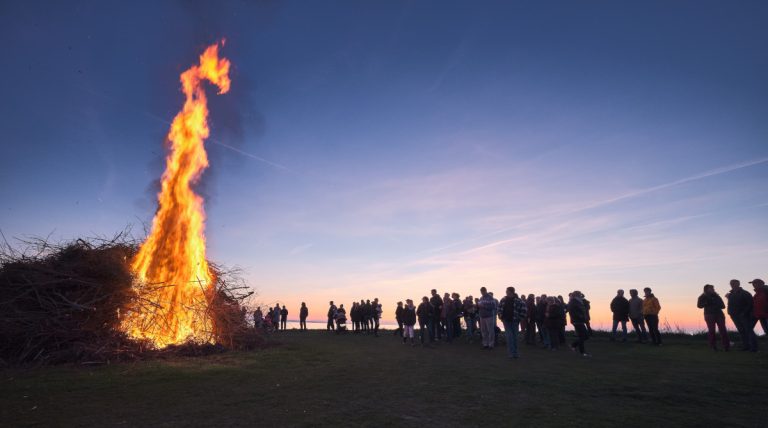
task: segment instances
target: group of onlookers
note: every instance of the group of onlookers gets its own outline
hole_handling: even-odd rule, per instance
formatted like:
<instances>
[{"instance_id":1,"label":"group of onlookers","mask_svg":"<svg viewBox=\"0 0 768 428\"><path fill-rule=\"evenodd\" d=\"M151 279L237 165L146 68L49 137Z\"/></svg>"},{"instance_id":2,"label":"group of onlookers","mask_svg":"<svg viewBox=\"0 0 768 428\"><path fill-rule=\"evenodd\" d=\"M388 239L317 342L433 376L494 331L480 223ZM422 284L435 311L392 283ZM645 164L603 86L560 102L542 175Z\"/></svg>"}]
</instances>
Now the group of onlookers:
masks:
<instances>
[{"instance_id":1,"label":"group of onlookers","mask_svg":"<svg viewBox=\"0 0 768 428\"><path fill-rule=\"evenodd\" d=\"M644 288L644 298L640 298L636 289L629 290L630 295L630 299L624 298L624 290L620 289L610 304L610 308L613 316L613 320L610 341L616 341L617 327L621 324L622 332L621 342L627 342L627 322L631 322L634 331L636 335L637 342L642 343L647 342L649 335L652 345L661 345L661 335L659 329L659 319L658 315L661 309L658 299L654 296L650 288Z\"/></svg>"},{"instance_id":2,"label":"group of onlookers","mask_svg":"<svg viewBox=\"0 0 768 428\"><path fill-rule=\"evenodd\" d=\"M733 279L729 283L731 290L725 295L727 302L727 312L738 332L742 343L742 351L758 352L757 338L754 328L758 322L765 333L768 334L768 288L762 279L755 279L749 282L753 286L754 295L742 288L739 280ZM707 284L698 299L697 306L704 310L704 316L708 331L708 340L711 348L717 352L716 328L719 331L722 348L727 351L730 349L730 342L725 325L725 315L722 310L726 308L726 304L716 291L714 285Z\"/></svg>"},{"instance_id":3,"label":"group of onlookers","mask_svg":"<svg viewBox=\"0 0 768 428\"><path fill-rule=\"evenodd\" d=\"M281 309L280 304L276 304L274 308L268 307L266 315L262 312L260 307L257 307L253 314L254 326L258 328L262 328L271 331L285 330L287 327L288 310L284 304ZM304 304L301 305L305 308Z\"/></svg>"}]
</instances>

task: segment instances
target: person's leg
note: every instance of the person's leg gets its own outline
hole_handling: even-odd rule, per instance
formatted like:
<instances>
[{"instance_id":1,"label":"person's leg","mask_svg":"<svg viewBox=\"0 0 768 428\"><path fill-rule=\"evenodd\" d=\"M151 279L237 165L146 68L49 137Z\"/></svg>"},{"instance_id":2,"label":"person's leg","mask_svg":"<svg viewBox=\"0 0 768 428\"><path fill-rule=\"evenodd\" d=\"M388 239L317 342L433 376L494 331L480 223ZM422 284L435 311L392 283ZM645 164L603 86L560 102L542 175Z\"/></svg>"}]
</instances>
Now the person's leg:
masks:
<instances>
[{"instance_id":1,"label":"person's leg","mask_svg":"<svg viewBox=\"0 0 768 428\"><path fill-rule=\"evenodd\" d=\"M705 321L707 328L707 337L710 348L717 350L716 339L716 334L715 330L716 324L716 316L712 315L705 314L704 319L705 317Z\"/></svg>"},{"instance_id":2,"label":"person's leg","mask_svg":"<svg viewBox=\"0 0 768 428\"><path fill-rule=\"evenodd\" d=\"M748 345L746 336L743 325L740 318L736 316L732 316L731 318L734 325L738 333L741 342L742 350L748 350Z\"/></svg>"},{"instance_id":3,"label":"person's leg","mask_svg":"<svg viewBox=\"0 0 768 428\"><path fill-rule=\"evenodd\" d=\"M756 324L757 320L751 317L745 320L746 328L747 335L749 339L749 349L753 352L757 352L758 348L757 341L757 337L754 328Z\"/></svg>"},{"instance_id":4,"label":"person's leg","mask_svg":"<svg viewBox=\"0 0 768 428\"><path fill-rule=\"evenodd\" d=\"M445 320L446 330L446 340L448 343L452 343L454 332L453 330L454 328L452 320L447 319Z\"/></svg>"},{"instance_id":5,"label":"person's leg","mask_svg":"<svg viewBox=\"0 0 768 428\"><path fill-rule=\"evenodd\" d=\"M559 329L560 328L556 327L554 328L550 328L549 330L550 342L550 349L557 349L559 344L558 333Z\"/></svg>"},{"instance_id":6,"label":"person's leg","mask_svg":"<svg viewBox=\"0 0 768 428\"><path fill-rule=\"evenodd\" d=\"M492 344L492 342L489 329L490 323L488 322L488 318L480 318L480 324L482 340L482 345L487 348Z\"/></svg>"},{"instance_id":7,"label":"person's leg","mask_svg":"<svg viewBox=\"0 0 768 428\"><path fill-rule=\"evenodd\" d=\"M715 321L721 337L721 342L723 347L727 352L730 348L730 340L728 336L726 327L725 322L725 318L722 314L716 318Z\"/></svg>"},{"instance_id":8,"label":"person's leg","mask_svg":"<svg viewBox=\"0 0 768 428\"><path fill-rule=\"evenodd\" d=\"M622 320L621 323L623 335L622 340L623 341L625 342L627 339L627 322L626 320Z\"/></svg>"},{"instance_id":9,"label":"person's leg","mask_svg":"<svg viewBox=\"0 0 768 428\"><path fill-rule=\"evenodd\" d=\"M545 348L550 348L551 344L550 338L549 335L549 331L542 323L540 332L542 336L542 341Z\"/></svg>"},{"instance_id":10,"label":"person's leg","mask_svg":"<svg viewBox=\"0 0 768 428\"><path fill-rule=\"evenodd\" d=\"M611 332L610 341L615 341L616 332L619 321L615 319L614 319L612 323L612 328Z\"/></svg>"}]
</instances>

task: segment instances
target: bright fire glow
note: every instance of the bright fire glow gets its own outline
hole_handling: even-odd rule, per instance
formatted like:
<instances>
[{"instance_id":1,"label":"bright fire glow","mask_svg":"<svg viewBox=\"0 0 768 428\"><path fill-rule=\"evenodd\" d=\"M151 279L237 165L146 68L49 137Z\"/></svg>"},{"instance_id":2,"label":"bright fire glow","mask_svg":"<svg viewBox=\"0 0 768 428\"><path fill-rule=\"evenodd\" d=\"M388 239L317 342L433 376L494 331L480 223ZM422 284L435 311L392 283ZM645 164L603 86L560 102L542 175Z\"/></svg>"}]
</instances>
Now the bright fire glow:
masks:
<instances>
[{"instance_id":1,"label":"bright fire glow","mask_svg":"<svg viewBox=\"0 0 768 428\"><path fill-rule=\"evenodd\" d=\"M205 214L202 199L191 188L209 164L203 142L209 136L207 99L202 85L205 79L219 87L219 94L226 93L230 87L229 71L231 62L218 56L219 44L207 48L200 58L200 63L183 72L180 78L186 99L183 108L174 119L167 138L170 144L170 151L166 159L166 169L162 177L162 187L158 196L159 208L153 220L151 232L131 264L139 281L154 287L147 298L156 304L149 309L130 311L122 322L123 330L132 337L149 340L160 347L187 341L211 342L213 325L206 308L213 289L214 278L207 261L204 231Z\"/></svg>"}]
</instances>

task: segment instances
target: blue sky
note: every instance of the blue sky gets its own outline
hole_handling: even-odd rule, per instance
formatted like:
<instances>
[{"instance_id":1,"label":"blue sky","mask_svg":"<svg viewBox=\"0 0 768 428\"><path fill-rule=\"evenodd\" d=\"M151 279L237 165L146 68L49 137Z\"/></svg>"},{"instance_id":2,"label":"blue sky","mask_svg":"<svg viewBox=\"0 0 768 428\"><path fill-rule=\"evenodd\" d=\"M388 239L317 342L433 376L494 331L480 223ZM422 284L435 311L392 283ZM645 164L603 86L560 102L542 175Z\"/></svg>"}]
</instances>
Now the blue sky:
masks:
<instances>
[{"instance_id":1,"label":"blue sky","mask_svg":"<svg viewBox=\"0 0 768 428\"><path fill-rule=\"evenodd\" d=\"M577 288L605 306L617 288L654 286L671 322L692 323L700 317L692 304L706 282L724 292L729 278L767 277L768 199L768 7L762 2L650 2L643 4L608 2L483 3L451 2L179 2L15 2L0 5L0 36L5 43L0 84L0 201L0 228L7 238L52 234L56 240L111 233L152 220L168 124L182 103L177 77L208 44L227 38L222 54L233 62L231 93L210 98L212 136L207 145L212 161L200 187L207 200L209 256L216 262L240 266L264 303L278 300L296 308L303 299L318 307L331 298L345 302L378 296L390 307L398 300L421 297L429 288L475 294L482 284L499 291L511 284L524 292L565 294Z\"/></svg>"}]
</instances>

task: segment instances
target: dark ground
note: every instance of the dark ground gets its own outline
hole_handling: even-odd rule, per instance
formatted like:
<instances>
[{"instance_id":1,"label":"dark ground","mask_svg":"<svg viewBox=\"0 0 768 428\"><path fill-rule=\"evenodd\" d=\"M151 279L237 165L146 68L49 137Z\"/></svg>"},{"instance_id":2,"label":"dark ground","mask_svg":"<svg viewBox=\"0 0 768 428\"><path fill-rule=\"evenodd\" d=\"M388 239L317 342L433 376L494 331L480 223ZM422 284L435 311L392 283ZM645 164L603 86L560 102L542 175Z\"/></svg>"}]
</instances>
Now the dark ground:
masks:
<instances>
[{"instance_id":1,"label":"dark ground","mask_svg":"<svg viewBox=\"0 0 768 428\"><path fill-rule=\"evenodd\" d=\"M763 352L756 354L740 352L711 352L702 338L666 337L663 347L626 343L611 343L599 336L587 343L593 358L583 358L566 347L554 352L523 345L520 360L508 360L503 347L487 352L462 340L429 348L403 346L390 332L378 337L290 331L276 335L282 344L257 352L235 352L203 357L85 367L64 366L0 370L0 427L13 426L372 426L538 426L673 427L677 426L768 427L768 340L761 338Z\"/></svg>"}]
</instances>

